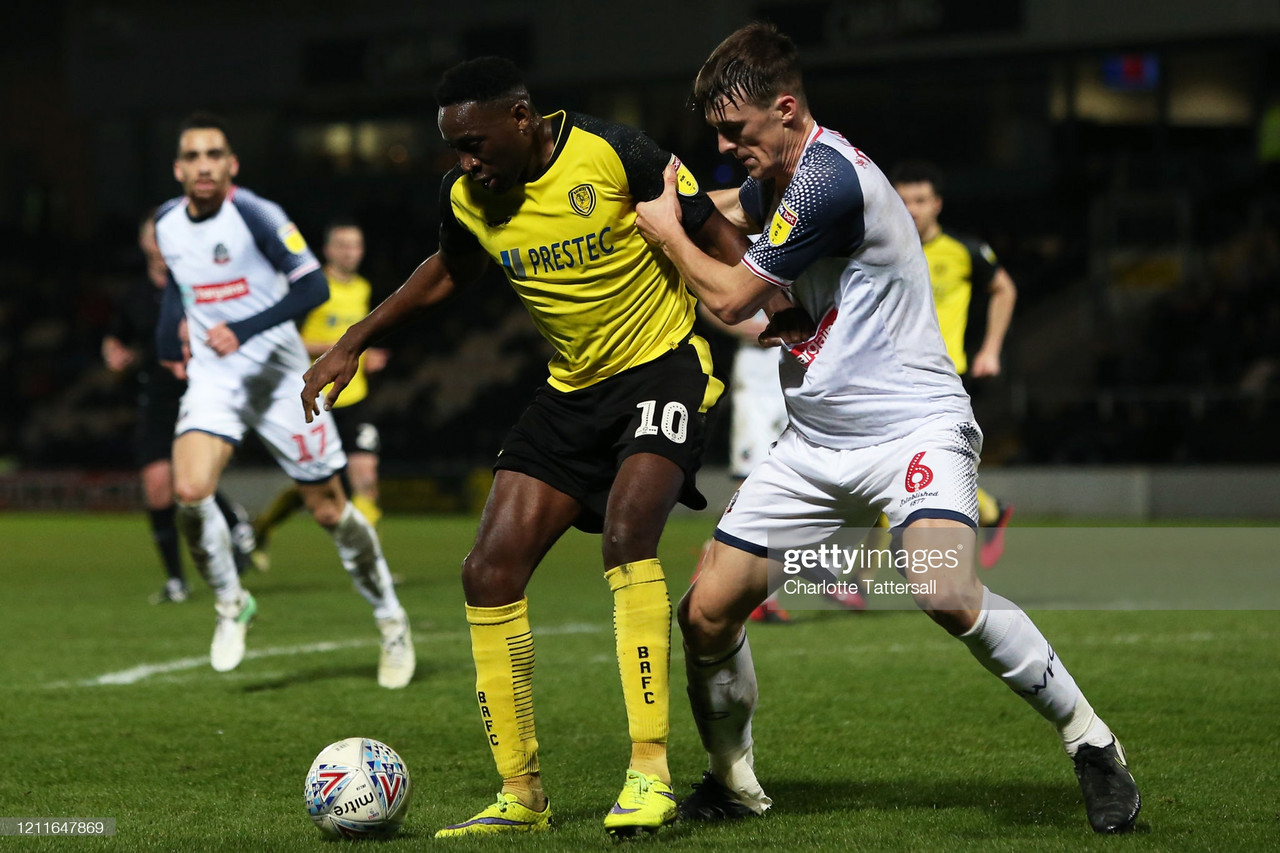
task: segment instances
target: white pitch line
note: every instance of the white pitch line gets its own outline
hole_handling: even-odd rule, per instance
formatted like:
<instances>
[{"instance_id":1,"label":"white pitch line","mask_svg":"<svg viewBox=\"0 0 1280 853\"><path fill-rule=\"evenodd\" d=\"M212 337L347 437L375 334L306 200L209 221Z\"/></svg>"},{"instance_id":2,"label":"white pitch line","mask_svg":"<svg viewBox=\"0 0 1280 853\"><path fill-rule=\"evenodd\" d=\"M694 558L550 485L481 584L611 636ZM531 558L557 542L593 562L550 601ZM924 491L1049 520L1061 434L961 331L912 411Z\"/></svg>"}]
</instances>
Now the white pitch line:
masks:
<instances>
[{"instance_id":1,"label":"white pitch line","mask_svg":"<svg viewBox=\"0 0 1280 853\"><path fill-rule=\"evenodd\" d=\"M93 678L70 682L59 682L48 685L52 687L86 687L131 685L152 676L209 666L208 656L182 658L160 663L139 665L128 669L104 674ZM337 642L330 641L292 646L271 647L260 649L249 649L244 656L250 659L329 652L341 649L372 645L377 644L372 638Z\"/></svg>"},{"instance_id":2,"label":"white pitch line","mask_svg":"<svg viewBox=\"0 0 1280 853\"><path fill-rule=\"evenodd\" d=\"M83 680L54 682L45 686L53 688L113 686L131 685L153 676L203 668L210 664L207 656L189 657L153 664L145 664ZM246 650L246 659L255 659L331 652L336 650L377 645L377 640L371 638L355 640L319 642L292 646L281 646ZM605 626L587 623L569 623L534 630L536 635L561 635L604 632ZM462 637L461 631L418 636L418 640Z\"/></svg>"}]
</instances>

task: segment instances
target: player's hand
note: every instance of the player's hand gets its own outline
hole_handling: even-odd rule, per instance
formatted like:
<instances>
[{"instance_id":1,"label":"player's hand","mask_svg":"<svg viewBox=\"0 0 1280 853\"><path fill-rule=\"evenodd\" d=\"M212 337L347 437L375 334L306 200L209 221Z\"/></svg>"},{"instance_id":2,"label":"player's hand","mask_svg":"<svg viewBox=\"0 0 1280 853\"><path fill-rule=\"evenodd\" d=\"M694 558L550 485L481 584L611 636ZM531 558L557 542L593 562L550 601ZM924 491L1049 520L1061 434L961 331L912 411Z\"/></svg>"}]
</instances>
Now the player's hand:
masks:
<instances>
[{"instance_id":1,"label":"player's hand","mask_svg":"<svg viewBox=\"0 0 1280 853\"><path fill-rule=\"evenodd\" d=\"M795 305L774 313L765 329L759 334L758 341L761 347L790 346L808 341L817 333L816 323L802 306Z\"/></svg>"},{"instance_id":2,"label":"player's hand","mask_svg":"<svg viewBox=\"0 0 1280 853\"><path fill-rule=\"evenodd\" d=\"M364 367L367 373L375 373L384 369L389 359L389 350L382 348L370 348L364 352Z\"/></svg>"},{"instance_id":3,"label":"player's hand","mask_svg":"<svg viewBox=\"0 0 1280 853\"><path fill-rule=\"evenodd\" d=\"M225 323L220 323L210 328L204 342L219 355L224 357L237 351L241 345L238 338Z\"/></svg>"},{"instance_id":4,"label":"player's hand","mask_svg":"<svg viewBox=\"0 0 1280 853\"><path fill-rule=\"evenodd\" d=\"M994 377L1001 374L1001 364L999 355L985 350L980 350L974 357L968 372L971 377L978 378Z\"/></svg>"},{"instance_id":5,"label":"player's hand","mask_svg":"<svg viewBox=\"0 0 1280 853\"><path fill-rule=\"evenodd\" d=\"M187 381L188 377L185 362L179 361L172 361L160 360L161 366L168 370L180 381Z\"/></svg>"},{"instance_id":6,"label":"player's hand","mask_svg":"<svg viewBox=\"0 0 1280 853\"><path fill-rule=\"evenodd\" d=\"M320 413L319 392L326 386L332 384L323 401L324 411L331 411L342 390L348 385L359 366L360 354L343 347L341 340L316 360L304 375L304 387L301 396L306 422L311 423L314 417Z\"/></svg>"},{"instance_id":7,"label":"player's hand","mask_svg":"<svg viewBox=\"0 0 1280 853\"><path fill-rule=\"evenodd\" d=\"M663 193L652 201L637 203L636 208L636 224L645 240L652 245L661 246L674 235L682 230L682 211L679 203L677 189L677 175L680 165L680 159L673 157L663 172Z\"/></svg>"},{"instance_id":8,"label":"player's hand","mask_svg":"<svg viewBox=\"0 0 1280 853\"><path fill-rule=\"evenodd\" d=\"M109 335L103 338L102 345L102 356L105 364L111 371L118 372L123 371L135 362L135 354L117 338Z\"/></svg>"}]
</instances>

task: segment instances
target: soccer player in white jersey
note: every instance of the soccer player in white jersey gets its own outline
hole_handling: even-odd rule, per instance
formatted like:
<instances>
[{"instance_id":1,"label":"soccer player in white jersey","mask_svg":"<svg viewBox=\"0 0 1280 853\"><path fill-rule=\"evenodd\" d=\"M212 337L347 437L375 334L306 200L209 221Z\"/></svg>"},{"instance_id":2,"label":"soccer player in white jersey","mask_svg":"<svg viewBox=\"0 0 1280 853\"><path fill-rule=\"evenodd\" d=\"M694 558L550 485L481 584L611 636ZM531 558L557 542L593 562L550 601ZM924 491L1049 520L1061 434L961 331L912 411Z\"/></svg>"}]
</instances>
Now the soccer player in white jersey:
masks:
<instances>
[{"instance_id":1,"label":"soccer player in white jersey","mask_svg":"<svg viewBox=\"0 0 1280 853\"><path fill-rule=\"evenodd\" d=\"M415 657L408 620L398 600L375 530L345 497L338 474L347 461L330 413L308 425L296 402L310 362L294 320L327 299L328 286L319 264L298 231L279 206L233 184L239 167L221 120L200 113L186 120L180 130L174 174L186 193L160 207L155 233L172 277L162 307L156 342L160 359L188 383L175 428L173 464L179 523L197 567L216 593L217 624L211 648L211 664L216 671L234 670L245 654L245 633L257 609L254 597L239 584L232 555L230 532L213 499L221 475L247 429L254 429L285 472L298 483L310 514L332 535L342 563L373 610L383 640L377 680L384 688L403 688L413 676ZM190 352L184 351L177 329L185 316Z\"/></svg>"},{"instance_id":2,"label":"soccer player in white jersey","mask_svg":"<svg viewBox=\"0 0 1280 853\"><path fill-rule=\"evenodd\" d=\"M913 222L891 184L869 158L838 134L817 125L807 107L795 45L770 24L751 24L730 35L709 57L694 83L693 102L717 131L720 150L739 159L749 176L739 191L722 194L716 204L742 231L765 231L738 264L729 267L697 249L679 228L672 173L660 199L638 206L638 227L673 261L690 287L726 323L751 317L761 302L783 287L819 324L813 339L786 352L779 367L791 424L767 460L751 473L720 520L711 552L679 608L693 712L711 763L701 785L679 807L683 818L714 819L763 813L771 804L753 773L751 719L758 691L743 623L767 592L767 551L815 545L846 527L867 529L883 509L908 555L937 548L958 555L928 572L937 585L916 584L915 603L1054 726L1073 762L1094 831L1126 832L1136 819L1141 800L1118 743L1030 618L1013 603L985 589L973 570L976 474L982 438L963 388L946 354L933 307L929 275Z\"/></svg>"}]
</instances>

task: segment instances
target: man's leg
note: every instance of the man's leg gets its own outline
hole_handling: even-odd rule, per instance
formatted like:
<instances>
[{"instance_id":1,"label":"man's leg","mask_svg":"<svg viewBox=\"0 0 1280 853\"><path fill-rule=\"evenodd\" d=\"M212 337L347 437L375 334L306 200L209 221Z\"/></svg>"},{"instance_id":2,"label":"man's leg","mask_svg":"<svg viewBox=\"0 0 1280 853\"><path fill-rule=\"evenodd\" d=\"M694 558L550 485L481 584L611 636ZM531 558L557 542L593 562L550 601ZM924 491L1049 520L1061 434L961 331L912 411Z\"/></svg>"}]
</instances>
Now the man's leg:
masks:
<instances>
[{"instance_id":1,"label":"man's leg","mask_svg":"<svg viewBox=\"0 0 1280 853\"><path fill-rule=\"evenodd\" d=\"M188 431L177 437L173 444L174 491L177 502L176 520L186 539L194 563L201 574L214 590L218 621L211 649L211 664L216 671L228 671L238 666L244 655L244 636L256 610L256 602L240 585L232 552L231 531L216 505L214 497L221 474L232 456L234 448L228 441L201 431Z\"/></svg>"},{"instance_id":2,"label":"man's leg","mask_svg":"<svg viewBox=\"0 0 1280 853\"><path fill-rule=\"evenodd\" d=\"M416 667L416 658L407 616L399 602L378 537L372 526L346 498L338 475L333 475L328 480L317 483L300 483L298 487L307 508L317 522L331 534L342 563L360 594L373 606L375 618L383 637L378 679L380 685L390 689L402 688L408 684Z\"/></svg>"},{"instance_id":3,"label":"man's leg","mask_svg":"<svg viewBox=\"0 0 1280 853\"><path fill-rule=\"evenodd\" d=\"M171 458L161 458L148 463L141 469L141 478L153 541L160 555L167 577L165 587L150 599L153 603L178 602L185 601L189 591L182 571L179 538L176 522L176 511L173 492L173 471Z\"/></svg>"},{"instance_id":4,"label":"man's leg","mask_svg":"<svg viewBox=\"0 0 1280 853\"><path fill-rule=\"evenodd\" d=\"M1073 763L1084 794L1090 823L1097 832L1124 832L1132 827L1141 804L1138 789L1125 763L1123 750L1107 726L1095 712L1060 659L1028 615L1014 603L986 589L977 578L973 569L974 531L957 520L929 518L910 524L903 532L903 547L908 553L937 550L957 555L956 565L927 570L910 580L937 580L936 591L915 596L916 603L937 623L962 641L977 660L1055 726Z\"/></svg>"},{"instance_id":5,"label":"man's leg","mask_svg":"<svg viewBox=\"0 0 1280 853\"><path fill-rule=\"evenodd\" d=\"M632 747L626 785L605 820L606 829L618 836L653 830L674 820L676 804L667 759L669 728L671 606L663 570L656 554L665 522L683 487L686 473L674 462L654 453L635 453L624 460L612 486L606 508L602 547L607 579L614 596L615 642Z\"/></svg>"},{"instance_id":6,"label":"man's leg","mask_svg":"<svg viewBox=\"0 0 1280 853\"><path fill-rule=\"evenodd\" d=\"M691 708L703 744L709 755L709 767L696 791L680 804L680 816L685 819L716 820L761 814L772 805L754 776L751 723L758 693L753 664L744 626L751 612L767 595L767 559L716 540L704 557L702 573L680 602L678 615L685 646L686 671Z\"/></svg>"},{"instance_id":7,"label":"man's leg","mask_svg":"<svg viewBox=\"0 0 1280 853\"><path fill-rule=\"evenodd\" d=\"M1003 555L1005 530L1012 516L1014 506L1003 503L979 486L977 490L978 514L981 541L979 551L979 562L982 567L988 569L993 567Z\"/></svg>"},{"instance_id":8,"label":"man's leg","mask_svg":"<svg viewBox=\"0 0 1280 853\"><path fill-rule=\"evenodd\" d=\"M238 574L243 575L251 563L251 555L256 547L256 539L246 510L238 503L227 497L219 491L214 494L215 503L231 531L232 546Z\"/></svg>"},{"instance_id":9,"label":"man's leg","mask_svg":"<svg viewBox=\"0 0 1280 853\"><path fill-rule=\"evenodd\" d=\"M348 452L348 476L351 488L351 500L362 514L376 527L382 515L378 502L378 472L379 456L374 453L357 450Z\"/></svg>"},{"instance_id":10,"label":"man's leg","mask_svg":"<svg viewBox=\"0 0 1280 853\"><path fill-rule=\"evenodd\" d=\"M253 520L253 531L255 547L251 558L255 568L264 572L270 569L269 543L273 530L304 506L304 500L296 485L291 485L281 490L267 507Z\"/></svg>"},{"instance_id":11,"label":"man's leg","mask_svg":"<svg viewBox=\"0 0 1280 853\"><path fill-rule=\"evenodd\" d=\"M483 513L473 548L463 562L462 577L476 673L476 690L481 720L503 785L496 802L467 821L441 829L436 837L547 829L550 814L539 771L532 688L534 650L524 589L540 561L582 510L577 500L530 476L510 470L498 470Z\"/></svg>"}]
</instances>

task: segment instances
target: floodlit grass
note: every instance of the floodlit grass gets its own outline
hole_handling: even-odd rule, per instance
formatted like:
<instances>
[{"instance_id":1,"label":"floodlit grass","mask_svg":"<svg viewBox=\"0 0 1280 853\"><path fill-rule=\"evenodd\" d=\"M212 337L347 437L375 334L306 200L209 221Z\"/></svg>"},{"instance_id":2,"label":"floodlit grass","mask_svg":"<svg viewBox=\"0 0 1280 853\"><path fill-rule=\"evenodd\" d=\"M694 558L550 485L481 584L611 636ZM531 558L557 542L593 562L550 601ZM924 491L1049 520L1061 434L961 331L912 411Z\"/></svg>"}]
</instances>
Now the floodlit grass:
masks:
<instances>
[{"instance_id":1,"label":"floodlit grass","mask_svg":"<svg viewBox=\"0 0 1280 853\"><path fill-rule=\"evenodd\" d=\"M214 620L211 594L201 583L185 605L148 606L161 577L142 516L0 516L0 573L3 577L0 816L116 818L114 838L0 839L0 850L327 850L304 812L301 784L313 756L329 742L359 734L388 742L408 762L416 790L403 835L377 849L609 849L601 821L622 783L629 748L611 634L611 602L594 538L572 533L547 559L529 589L538 660L535 688L543 770L559 829L541 837L433 841L432 832L485 806L499 786L480 727L457 569L474 532L474 519L389 517L381 531L417 640L420 670L408 689L391 693L375 686L376 632L367 606L352 589L326 537L311 524L294 520L276 536L272 572L247 578L261 606L243 665L221 676L205 663ZM1268 611L1048 611L1033 614L1094 704L1124 739L1145 800L1137 834L1123 839L1096 838L1088 829L1074 777L1051 729L922 615L914 612L800 613L794 625L751 628L762 696L755 724L757 771L776 808L763 820L716 826L675 825L653 842L674 850L812 849L867 850L1274 850L1280 823L1280 725L1280 614ZM673 655L672 771L682 794L705 765L683 694L679 642ZM676 598L683 591L711 517L673 519L661 552Z\"/></svg>"}]
</instances>

